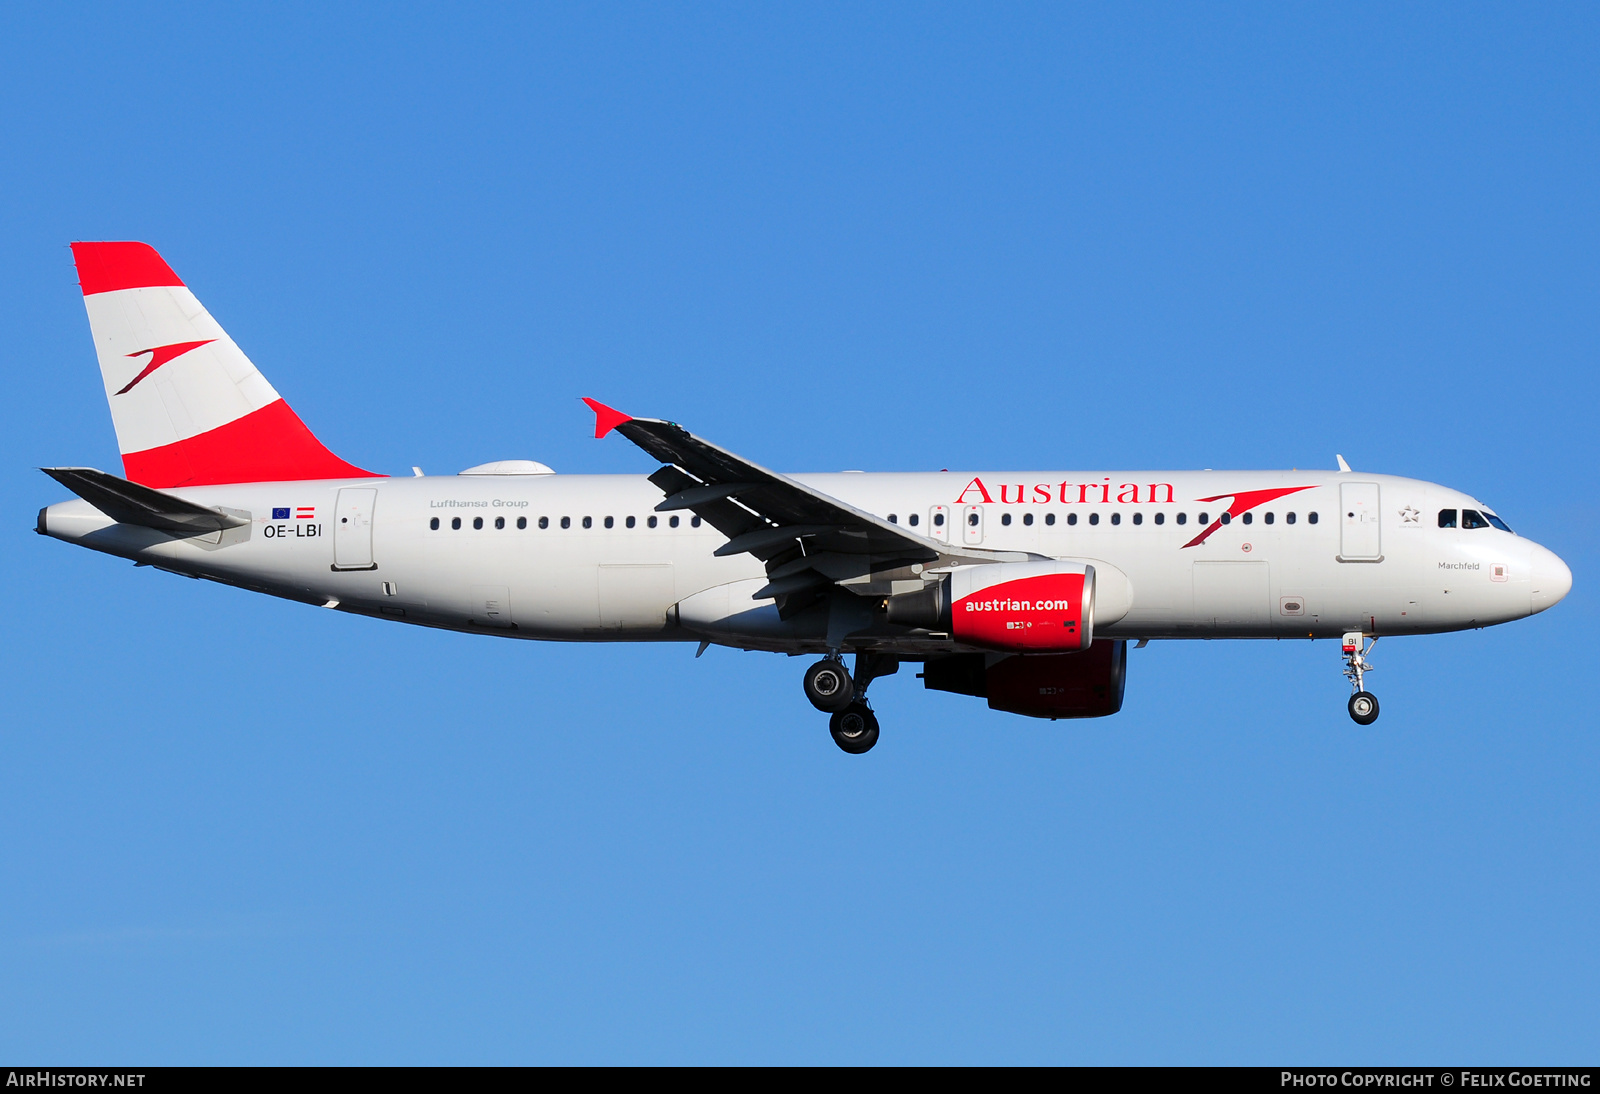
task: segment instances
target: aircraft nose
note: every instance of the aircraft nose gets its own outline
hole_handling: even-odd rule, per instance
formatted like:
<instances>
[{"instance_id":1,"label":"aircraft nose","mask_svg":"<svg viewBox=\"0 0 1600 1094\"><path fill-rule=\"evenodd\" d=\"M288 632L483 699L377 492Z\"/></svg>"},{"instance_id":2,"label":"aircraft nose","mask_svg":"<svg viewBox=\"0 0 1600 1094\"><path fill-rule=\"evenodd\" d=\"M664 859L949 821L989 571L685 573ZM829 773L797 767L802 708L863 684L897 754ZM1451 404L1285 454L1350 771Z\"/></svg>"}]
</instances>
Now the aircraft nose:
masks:
<instances>
[{"instance_id":1,"label":"aircraft nose","mask_svg":"<svg viewBox=\"0 0 1600 1094\"><path fill-rule=\"evenodd\" d=\"M1569 567L1553 552L1541 546L1533 545L1530 574L1531 596L1530 614L1538 613L1552 606L1564 598L1571 589L1572 577Z\"/></svg>"}]
</instances>

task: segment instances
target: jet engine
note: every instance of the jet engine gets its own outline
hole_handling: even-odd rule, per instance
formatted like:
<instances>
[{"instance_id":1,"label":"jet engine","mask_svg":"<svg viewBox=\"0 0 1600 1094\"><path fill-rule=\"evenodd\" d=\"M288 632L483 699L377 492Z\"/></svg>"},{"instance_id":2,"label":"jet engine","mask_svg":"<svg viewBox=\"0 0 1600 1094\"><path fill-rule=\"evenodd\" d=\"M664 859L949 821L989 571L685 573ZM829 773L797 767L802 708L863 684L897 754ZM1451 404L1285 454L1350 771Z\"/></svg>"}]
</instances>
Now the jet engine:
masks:
<instances>
[{"instance_id":1,"label":"jet engine","mask_svg":"<svg viewBox=\"0 0 1600 1094\"><path fill-rule=\"evenodd\" d=\"M1093 641L1095 605L1095 567L1082 562L1024 562L960 567L923 590L889 597L886 609L888 622L945 632L961 643L999 650L1026 652L1064 652L1088 649Z\"/></svg>"},{"instance_id":2,"label":"jet engine","mask_svg":"<svg viewBox=\"0 0 1600 1094\"><path fill-rule=\"evenodd\" d=\"M1088 650L1066 654L1001 656L981 654L959 654L927 660L922 677L926 688L986 698L991 709L1049 719L1099 717L1119 712L1123 701L1127 663L1126 642L1119 640L1095 640Z\"/></svg>"}]
</instances>

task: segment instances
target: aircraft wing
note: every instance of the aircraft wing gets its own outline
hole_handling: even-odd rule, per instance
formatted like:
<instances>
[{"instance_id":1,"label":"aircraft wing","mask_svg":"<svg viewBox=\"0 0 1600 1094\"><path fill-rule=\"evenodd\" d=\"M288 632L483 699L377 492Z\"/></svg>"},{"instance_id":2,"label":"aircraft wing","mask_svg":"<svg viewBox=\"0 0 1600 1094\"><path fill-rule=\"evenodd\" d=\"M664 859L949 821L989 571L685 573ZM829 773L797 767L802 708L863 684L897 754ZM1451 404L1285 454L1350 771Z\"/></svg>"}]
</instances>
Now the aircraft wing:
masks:
<instances>
[{"instance_id":1,"label":"aircraft wing","mask_svg":"<svg viewBox=\"0 0 1600 1094\"><path fill-rule=\"evenodd\" d=\"M584 400L597 415L596 438L615 430L665 465L648 478L668 496L655 508L659 511L689 510L730 538L715 555L750 554L765 563L769 581L756 598L773 597L785 618L811 604L834 585L875 596L874 586L898 578L912 579L922 569L954 561L982 562L1021 559L1027 555L962 551L911 532L788 477L762 467L664 420L633 418L591 399Z\"/></svg>"},{"instance_id":2,"label":"aircraft wing","mask_svg":"<svg viewBox=\"0 0 1600 1094\"><path fill-rule=\"evenodd\" d=\"M92 468L61 467L40 469L104 514L120 523L142 526L182 536L203 535L249 524L248 518L190 502L167 493L143 486Z\"/></svg>"}]
</instances>

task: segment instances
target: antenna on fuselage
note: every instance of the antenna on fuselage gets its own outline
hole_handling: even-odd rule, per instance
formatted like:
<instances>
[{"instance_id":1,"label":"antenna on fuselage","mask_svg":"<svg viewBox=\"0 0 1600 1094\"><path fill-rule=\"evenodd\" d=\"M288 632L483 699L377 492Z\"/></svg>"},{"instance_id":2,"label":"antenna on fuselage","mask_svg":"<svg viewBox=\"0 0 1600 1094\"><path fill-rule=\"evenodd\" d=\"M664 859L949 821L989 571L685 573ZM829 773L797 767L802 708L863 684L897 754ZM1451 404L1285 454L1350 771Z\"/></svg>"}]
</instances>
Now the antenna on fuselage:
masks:
<instances>
[{"instance_id":1,"label":"antenna on fuselage","mask_svg":"<svg viewBox=\"0 0 1600 1094\"><path fill-rule=\"evenodd\" d=\"M1336 459L1340 473L1351 473L1351 469L1342 454L1336 454Z\"/></svg>"}]
</instances>

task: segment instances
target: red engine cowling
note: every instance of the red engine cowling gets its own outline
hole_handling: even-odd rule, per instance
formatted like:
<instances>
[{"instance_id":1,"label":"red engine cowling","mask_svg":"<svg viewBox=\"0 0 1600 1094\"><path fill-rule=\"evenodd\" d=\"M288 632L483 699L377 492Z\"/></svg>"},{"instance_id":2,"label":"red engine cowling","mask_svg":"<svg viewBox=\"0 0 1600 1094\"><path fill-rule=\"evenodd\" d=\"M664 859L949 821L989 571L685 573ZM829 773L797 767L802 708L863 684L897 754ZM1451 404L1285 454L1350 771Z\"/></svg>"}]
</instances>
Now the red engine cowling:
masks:
<instances>
[{"instance_id":1,"label":"red engine cowling","mask_svg":"<svg viewBox=\"0 0 1600 1094\"><path fill-rule=\"evenodd\" d=\"M927 688L985 697L992 709L1051 719L1107 716L1121 710L1126 680L1126 642L1118 640L1096 640L1088 650L1069 654L1013 656L993 660L993 655L962 654L928 660L922 675Z\"/></svg>"},{"instance_id":2,"label":"red engine cowling","mask_svg":"<svg viewBox=\"0 0 1600 1094\"><path fill-rule=\"evenodd\" d=\"M1093 641L1094 567L1081 563L1044 563L1009 563L963 567L950 574L951 635L959 642L1001 650L1059 652L1086 650Z\"/></svg>"}]
</instances>

